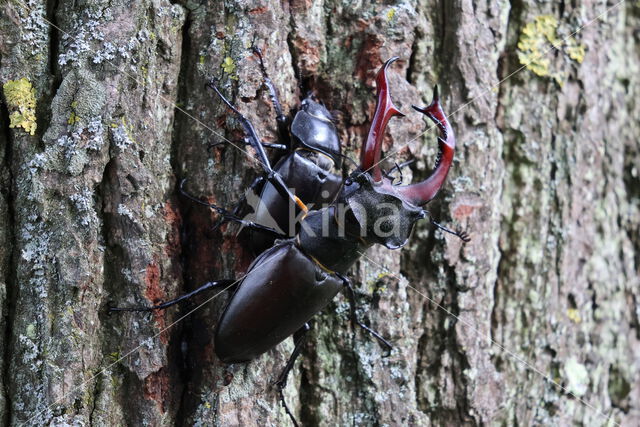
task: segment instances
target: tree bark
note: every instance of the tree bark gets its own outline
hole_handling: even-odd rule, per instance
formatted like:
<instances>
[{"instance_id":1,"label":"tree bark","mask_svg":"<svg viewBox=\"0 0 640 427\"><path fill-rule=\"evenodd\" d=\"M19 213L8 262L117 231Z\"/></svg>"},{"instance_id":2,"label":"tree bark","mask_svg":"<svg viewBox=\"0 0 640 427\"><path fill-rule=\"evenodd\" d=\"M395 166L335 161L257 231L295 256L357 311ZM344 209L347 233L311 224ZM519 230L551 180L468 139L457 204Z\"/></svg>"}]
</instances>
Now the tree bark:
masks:
<instances>
[{"instance_id":1,"label":"tree bark","mask_svg":"<svg viewBox=\"0 0 640 427\"><path fill-rule=\"evenodd\" d=\"M341 2L337 0L273 2L253 0L234 1L6 0L0 4L0 82L3 86L0 145L0 420L5 425L286 425L290 422L272 385L294 347L289 340L248 364L225 365L214 356L213 329L229 295L214 293L165 312L107 315L107 304L148 305L180 295L212 279L242 277L253 257L233 227L212 228L216 215L178 195L178 183L185 178L188 191L225 207L233 206L260 171L234 117L204 84L213 77L267 142L276 140L275 114L250 45L260 47L287 114L294 114L302 94L299 85L309 88L336 114L345 153L356 160L375 108L375 72L389 56L401 56L390 70L391 96L404 113L429 102L436 82L459 143L446 187L428 207L435 220L472 234L468 245L423 223L417 227L408 245L398 252L374 246L350 273L359 298L359 316L395 345L390 357L371 337L350 327L347 300L341 295L317 317L285 392L287 401L303 425L608 424L640 424L640 148L640 2L441 1ZM438 152L434 133L422 134L426 123L416 112L390 122L384 149L395 154L387 163L417 159L403 179L416 181L427 176ZM234 142L209 149L208 144L225 139Z\"/></svg>"}]
</instances>

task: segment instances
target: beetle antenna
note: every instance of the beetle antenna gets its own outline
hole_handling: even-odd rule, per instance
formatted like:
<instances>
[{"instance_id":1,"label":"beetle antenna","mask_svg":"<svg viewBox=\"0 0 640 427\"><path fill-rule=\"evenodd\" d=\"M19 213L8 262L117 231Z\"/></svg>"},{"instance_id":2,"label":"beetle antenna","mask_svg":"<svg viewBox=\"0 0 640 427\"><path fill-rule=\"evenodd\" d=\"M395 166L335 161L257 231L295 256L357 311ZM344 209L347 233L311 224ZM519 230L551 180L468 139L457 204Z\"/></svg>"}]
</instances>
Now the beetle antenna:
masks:
<instances>
[{"instance_id":1,"label":"beetle antenna","mask_svg":"<svg viewBox=\"0 0 640 427\"><path fill-rule=\"evenodd\" d=\"M423 210L424 213L430 217L430 223L439 229L443 231L451 234L461 239L463 242L468 243L471 239L468 233L462 230L455 231L447 227L442 225L434 220L429 212L430 211Z\"/></svg>"},{"instance_id":2,"label":"beetle antenna","mask_svg":"<svg viewBox=\"0 0 640 427\"><path fill-rule=\"evenodd\" d=\"M278 123L286 124L286 118L283 113L282 109L277 93L276 89L272 81L267 72L262 53L261 49L257 45L253 44L252 49L253 53L257 56L259 60L259 64L263 79L263 84L267 87L273 106L276 111L276 115Z\"/></svg>"}]
</instances>

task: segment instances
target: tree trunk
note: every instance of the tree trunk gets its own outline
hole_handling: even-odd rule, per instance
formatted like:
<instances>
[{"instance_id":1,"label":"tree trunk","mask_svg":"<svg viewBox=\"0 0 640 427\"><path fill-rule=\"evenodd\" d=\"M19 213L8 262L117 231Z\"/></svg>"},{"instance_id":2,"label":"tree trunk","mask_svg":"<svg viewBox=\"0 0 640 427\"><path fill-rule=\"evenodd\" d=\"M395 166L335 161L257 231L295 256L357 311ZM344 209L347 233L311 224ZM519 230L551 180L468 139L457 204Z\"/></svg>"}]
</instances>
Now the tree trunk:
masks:
<instances>
[{"instance_id":1,"label":"tree trunk","mask_svg":"<svg viewBox=\"0 0 640 427\"><path fill-rule=\"evenodd\" d=\"M240 124L204 84L213 77L267 142L276 139L275 114L250 45L261 47L269 73L289 114L299 106L301 83L337 114L344 151L356 160L375 107L375 73L386 58L401 56L390 70L391 96L407 117L390 121L384 148L392 162L417 159L403 174L406 182L426 177L438 151L434 133L422 135L426 122L409 107L429 103L436 82L459 143L446 187L428 207L434 219L472 234L468 245L422 222L402 251L373 247L349 275L357 286L361 318L395 345L391 356L365 333L350 326L347 300L341 295L317 317L285 391L287 401L303 425L608 424L640 424L640 124L640 6L638 2L435 1L341 2L336 0L275 2L241 1L4 0L0 17L0 82L3 86L0 146L0 421L8 425L284 425L290 422L272 385L294 346L289 340L248 364L225 365L214 356L213 329L229 295L214 293L165 312L107 315L107 304L147 305L174 297L213 279L241 277L253 258L233 226L213 230L216 215L179 195L178 182L185 178L188 191L230 208L261 171L243 143ZM225 139L234 142L209 149L208 144Z\"/></svg>"}]
</instances>

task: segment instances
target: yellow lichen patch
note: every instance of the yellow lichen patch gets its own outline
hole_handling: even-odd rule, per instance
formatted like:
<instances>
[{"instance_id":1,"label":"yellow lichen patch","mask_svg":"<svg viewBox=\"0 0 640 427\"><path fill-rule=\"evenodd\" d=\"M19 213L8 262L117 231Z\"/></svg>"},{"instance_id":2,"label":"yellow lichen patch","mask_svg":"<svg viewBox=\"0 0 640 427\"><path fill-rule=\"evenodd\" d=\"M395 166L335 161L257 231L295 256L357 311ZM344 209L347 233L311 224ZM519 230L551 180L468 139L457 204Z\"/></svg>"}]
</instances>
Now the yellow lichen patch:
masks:
<instances>
[{"instance_id":1,"label":"yellow lichen patch","mask_svg":"<svg viewBox=\"0 0 640 427\"><path fill-rule=\"evenodd\" d=\"M3 85L4 94L10 113L10 128L22 127L29 135L34 135L37 127L35 111L36 107L35 89L26 77L18 80L10 80Z\"/></svg>"},{"instance_id":2,"label":"yellow lichen patch","mask_svg":"<svg viewBox=\"0 0 640 427\"><path fill-rule=\"evenodd\" d=\"M571 59L575 61L580 64L583 62L585 54L585 46L580 44L571 36L566 42L566 46L565 50Z\"/></svg>"},{"instance_id":3,"label":"yellow lichen patch","mask_svg":"<svg viewBox=\"0 0 640 427\"><path fill-rule=\"evenodd\" d=\"M550 76L549 72L550 60L545 57L545 53L548 49L547 44L550 43L555 46L558 42L556 32L558 24L557 20L553 16L547 15L537 17L533 22L531 22L525 25L518 43L518 56L520 63L539 76Z\"/></svg>"},{"instance_id":4,"label":"yellow lichen patch","mask_svg":"<svg viewBox=\"0 0 640 427\"><path fill-rule=\"evenodd\" d=\"M73 125L80 121L81 118L78 116L75 110L78 104L77 100L71 103L71 107L72 111L69 118L66 122L70 125Z\"/></svg>"},{"instance_id":5,"label":"yellow lichen patch","mask_svg":"<svg viewBox=\"0 0 640 427\"><path fill-rule=\"evenodd\" d=\"M390 8L386 15L387 19L387 21L392 21L396 13L396 12L395 8Z\"/></svg>"},{"instance_id":6,"label":"yellow lichen patch","mask_svg":"<svg viewBox=\"0 0 640 427\"><path fill-rule=\"evenodd\" d=\"M554 78L561 86L567 71L555 70L551 70L551 60L548 55L552 47L561 51L572 60L578 63L582 63L585 53L585 47L577 42L575 38L570 37L563 41L558 35L558 31L559 23L556 18L550 15L543 15L535 18L533 22L526 24L523 29L518 44L518 56L520 63L533 72L538 76Z\"/></svg>"},{"instance_id":7,"label":"yellow lichen patch","mask_svg":"<svg viewBox=\"0 0 640 427\"><path fill-rule=\"evenodd\" d=\"M76 113L72 111L68 120L68 124L73 125L79 121L80 121L80 117L76 115Z\"/></svg>"},{"instance_id":8,"label":"yellow lichen patch","mask_svg":"<svg viewBox=\"0 0 640 427\"><path fill-rule=\"evenodd\" d=\"M232 74L235 70L235 64L232 58L228 56L224 59L224 60L221 66L224 72L228 74Z\"/></svg>"},{"instance_id":9,"label":"yellow lichen patch","mask_svg":"<svg viewBox=\"0 0 640 427\"><path fill-rule=\"evenodd\" d=\"M581 322L581 317L578 310L573 308L571 308L567 310L567 315L569 319L573 322L577 324Z\"/></svg>"}]
</instances>

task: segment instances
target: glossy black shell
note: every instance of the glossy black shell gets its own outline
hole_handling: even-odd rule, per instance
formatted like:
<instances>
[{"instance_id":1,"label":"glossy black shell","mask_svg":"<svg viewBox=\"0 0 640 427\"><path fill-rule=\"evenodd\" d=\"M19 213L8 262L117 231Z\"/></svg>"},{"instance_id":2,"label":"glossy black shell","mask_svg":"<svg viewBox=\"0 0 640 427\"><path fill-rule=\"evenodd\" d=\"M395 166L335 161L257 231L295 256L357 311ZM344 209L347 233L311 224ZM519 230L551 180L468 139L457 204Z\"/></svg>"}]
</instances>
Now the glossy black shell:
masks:
<instances>
[{"instance_id":1,"label":"glossy black shell","mask_svg":"<svg viewBox=\"0 0 640 427\"><path fill-rule=\"evenodd\" d=\"M337 167L340 167L342 158L341 153L341 146L333 119L328 110L321 104L315 101L311 97L307 97L302 103L301 108L296 115L291 125L291 132L294 142L294 148L303 147L313 151L317 151L323 153L331 158Z\"/></svg>"},{"instance_id":2,"label":"glossy black shell","mask_svg":"<svg viewBox=\"0 0 640 427\"><path fill-rule=\"evenodd\" d=\"M336 276L326 272L297 248L292 240L287 240L276 245L259 256L251 265L246 276L229 302L218 323L215 335L215 352L221 360L228 363L246 362L272 348L290 336L327 305L342 288L343 282Z\"/></svg>"},{"instance_id":3,"label":"glossy black shell","mask_svg":"<svg viewBox=\"0 0 640 427\"><path fill-rule=\"evenodd\" d=\"M319 209L333 201L341 186L342 177L336 174L336 170L341 164L341 147L336 127L328 110L322 105L308 96L303 102L291 125L290 132L292 139L292 147L276 164L274 169L282 178L287 187L308 206L310 210ZM295 208L289 200L284 198L271 183L267 182L258 191L258 199L251 205L254 211L250 219L259 224L273 228L292 237L296 234ZM274 236L261 232L250 232L250 247L256 255L273 246Z\"/></svg>"},{"instance_id":4,"label":"glossy black shell","mask_svg":"<svg viewBox=\"0 0 640 427\"><path fill-rule=\"evenodd\" d=\"M311 209L317 209L332 202L342 183L342 178L329 171L326 164L327 160L323 154L311 153L299 150L284 157L277 163L275 169L281 176L287 187L294 189L294 193ZM291 219L296 217L294 206L278 192L272 184L267 182L263 187L259 197L259 204L255 206L254 221L260 224L275 228L291 237L295 236L295 222ZM251 233L251 245L254 253L260 253L268 248L273 244L274 238L268 234L260 231Z\"/></svg>"}]
</instances>

